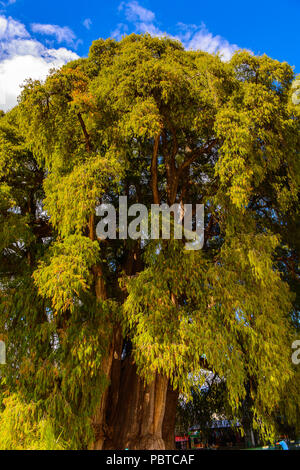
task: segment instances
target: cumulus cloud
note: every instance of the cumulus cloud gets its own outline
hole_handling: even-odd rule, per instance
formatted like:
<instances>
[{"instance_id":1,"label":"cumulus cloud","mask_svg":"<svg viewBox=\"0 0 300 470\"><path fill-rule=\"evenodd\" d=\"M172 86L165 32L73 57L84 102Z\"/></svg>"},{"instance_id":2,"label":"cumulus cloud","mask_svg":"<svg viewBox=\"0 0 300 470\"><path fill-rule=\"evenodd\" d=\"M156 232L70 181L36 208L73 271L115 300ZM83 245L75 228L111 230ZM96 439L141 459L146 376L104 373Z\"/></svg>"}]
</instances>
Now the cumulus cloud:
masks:
<instances>
[{"instance_id":1,"label":"cumulus cloud","mask_svg":"<svg viewBox=\"0 0 300 470\"><path fill-rule=\"evenodd\" d=\"M59 44L64 42L70 45L74 45L74 43L76 36L72 30L68 26L61 27L57 25L48 24L33 23L31 26L31 30L35 33L48 36L54 36Z\"/></svg>"},{"instance_id":2,"label":"cumulus cloud","mask_svg":"<svg viewBox=\"0 0 300 470\"><path fill-rule=\"evenodd\" d=\"M148 33L155 37L168 36L181 41L185 48L189 50L201 50L212 53L219 53L223 60L227 61L238 48L237 44L231 44L224 38L218 35L214 36L206 27L203 23L201 25L178 23L176 34L168 34L161 30L156 20L155 13L143 7L136 1L123 2L119 5L119 11L123 12L127 23L121 22L111 36L119 39L130 30L137 33Z\"/></svg>"},{"instance_id":3,"label":"cumulus cloud","mask_svg":"<svg viewBox=\"0 0 300 470\"><path fill-rule=\"evenodd\" d=\"M1 15L0 18L0 40L4 39L7 40L17 37L21 38L25 38L30 36L26 29L24 25L18 21L17 21L10 17L6 18L6 17Z\"/></svg>"},{"instance_id":4,"label":"cumulus cloud","mask_svg":"<svg viewBox=\"0 0 300 470\"><path fill-rule=\"evenodd\" d=\"M0 16L0 109L6 111L16 105L17 101L17 97L20 93L21 87L25 80L29 78L42 80L46 78L50 69L59 67L71 60L77 59L78 55L74 52L64 47L57 48L59 49L45 47L42 43L31 37L23 24L9 17Z\"/></svg>"},{"instance_id":5,"label":"cumulus cloud","mask_svg":"<svg viewBox=\"0 0 300 470\"><path fill-rule=\"evenodd\" d=\"M49 51L47 55L43 57L41 55L40 57L32 55L18 55L8 59L6 59L0 63L0 77L2 89L0 95L3 101L0 106L5 111L15 106L17 101L17 97L20 93L22 84L27 78L40 79L44 79L52 68L60 67L68 61L76 58L77 55L66 50L59 52L55 50L53 54Z\"/></svg>"}]
</instances>

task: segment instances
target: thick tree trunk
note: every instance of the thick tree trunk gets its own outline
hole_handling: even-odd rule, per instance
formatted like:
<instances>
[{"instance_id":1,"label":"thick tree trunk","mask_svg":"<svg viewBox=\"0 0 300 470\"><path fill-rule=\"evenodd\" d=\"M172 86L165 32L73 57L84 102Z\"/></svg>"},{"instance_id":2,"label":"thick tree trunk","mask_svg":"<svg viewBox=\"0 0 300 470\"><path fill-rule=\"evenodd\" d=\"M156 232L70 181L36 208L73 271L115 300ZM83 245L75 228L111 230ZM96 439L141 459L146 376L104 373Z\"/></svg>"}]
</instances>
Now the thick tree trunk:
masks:
<instances>
[{"instance_id":1,"label":"thick tree trunk","mask_svg":"<svg viewBox=\"0 0 300 470\"><path fill-rule=\"evenodd\" d=\"M244 406L243 415L241 421L245 435L245 443L246 447L255 447L256 444L253 429L253 415L250 409L249 405L245 404Z\"/></svg>"},{"instance_id":2,"label":"thick tree trunk","mask_svg":"<svg viewBox=\"0 0 300 470\"><path fill-rule=\"evenodd\" d=\"M247 392L243 405L243 410L241 422L244 430L245 436L245 443L247 447L255 447L256 443L255 436L253 430L253 410L252 412L253 400L251 394L252 388L256 386L253 377L249 377L249 378L246 384L246 388Z\"/></svg>"},{"instance_id":3,"label":"thick tree trunk","mask_svg":"<svg viewBox=\"0 0 300 470\"><path fill-rule=\"evenodd\" d=\"M108 419L107 421L108 410L113 410L116 408L118 401L118 387L107 386L101 398L100 402L93 419L93 425L94 427L96 440L92 447L95 450L102 450L107 439L110 433ZM122 343L121 328L116 326L107 356L103 362L102 371L110 382L117 385L119 381L118 374L118 365L121 361Z\"/></svg>"},{"instance_id":4,"label":"thick tree trunk","mask_svg":"<svg viewBox=\"0 0 300 470\"><path fill-rule=\"evenodd\" d=\"M168 385L167 394L165 412L164 416L162 434L165 445L166 450L171 450L175 449L175 430L176 414L179 394L179 390L173 390L171 384Z\"/></svg>"},{"instance_id":5,"label":"thick tree trunk","mask_svg":"<svg viewBox=\"0 0 300 470\"><path fill-rule=\"evenodd\" d=\"M178 393L171 390L168 379L158 373L151 384L145 385L143 381L137 374L136 367L130 356L123 361L113 358L111 369L111 384L104 397L95 419L96 441L92 449L109 449L120 450L124 449L139 450L143 449L158 450L163 450L167 448L174 448L174 436L175 418Z\"/></svg>"},{"instance_id":6,"label":"thick tree trunk","mask_svg":"<svg viewBox=\"0 0 300 470\"><path fill-rule=\"evenodd\" d=\"M122 372L121 383L121 393L119 402L118 411L114 425L113 443L120 449L124 448L135 449L164 449L165 447L162 437L162 426L165 408L167 387L167 379L157 375L154 381L149 385L145 386L141 378L137 375L135 366L129 357L125 362Z\"/></svg>"},{"instance_id":7,"label":"thick tree trunk","mask_svg":"<svg viewBox=\"0 0 300 470\"><path fill-rule=\"evenodd\" d=\"M174 446L174 433L176 409L178 394L170 389L168 379L158 373L151 384L145 385L143 380L138 376L136 367L128 350L126 354L126 358L122 360L123 340L121 327L116 325L107 355L102 365L102 371L108 379L109 384L102 396L94 417L93 422L95 433L95 441L91 447L95 450L110 449L130 449L134 450L143 449L163 450ZM101 301L107 298L105 282L101 266L97 265L92 268L94 279L96 297ZM131 275L141 268L139 252L139 246L128 257L129 262L126 266L126 275ZM92 215L89 222L89 237L94 240L94 218Z\"/></svg>"},{"instance_id":8,"label":"thick tree trunk","mask_svg":"<svg viewBox=\"0 0 300 470\"><path fill-rule=\"evenodd\" d=\"M256 445L256 443L254 434L253 429L251 425L247 426L249 427L244 426L245 437L245 441L246 447L255 447Z\"/></svg>"}]
</instances>

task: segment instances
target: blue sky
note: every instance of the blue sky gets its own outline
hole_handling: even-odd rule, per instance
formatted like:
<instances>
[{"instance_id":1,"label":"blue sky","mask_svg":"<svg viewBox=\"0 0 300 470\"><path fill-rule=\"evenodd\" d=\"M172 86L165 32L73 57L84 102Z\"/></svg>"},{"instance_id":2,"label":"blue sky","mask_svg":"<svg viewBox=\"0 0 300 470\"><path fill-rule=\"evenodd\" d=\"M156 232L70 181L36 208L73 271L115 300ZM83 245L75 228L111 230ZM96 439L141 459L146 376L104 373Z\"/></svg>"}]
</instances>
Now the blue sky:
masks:
<instances>
[{"instance_id":1,"label":"blue sky","mask_svg":"<svg viewBox=\"0 0 300 470\"><path fill-rule=\"evenodd\" d=\"M16 103L20 83L27 77L44 78L51 67L57 67L74 58L87 55L90 44L94 39L112 37L119 38L124 34L147 31L154 35L168 34L181 40L187 49L203 49L212 52L220 52L226 61L237 48L244 48L259 54L265 53L277 60L286 61L295 66L295 72L300 73L299 45L300 0L253 0L248 3L235 0L225 2L220 0L209 1L195 0L104 0L56 0L48 1L26 0L0 0L0 107L7 110Z\"/></svg>"}]
</instances>

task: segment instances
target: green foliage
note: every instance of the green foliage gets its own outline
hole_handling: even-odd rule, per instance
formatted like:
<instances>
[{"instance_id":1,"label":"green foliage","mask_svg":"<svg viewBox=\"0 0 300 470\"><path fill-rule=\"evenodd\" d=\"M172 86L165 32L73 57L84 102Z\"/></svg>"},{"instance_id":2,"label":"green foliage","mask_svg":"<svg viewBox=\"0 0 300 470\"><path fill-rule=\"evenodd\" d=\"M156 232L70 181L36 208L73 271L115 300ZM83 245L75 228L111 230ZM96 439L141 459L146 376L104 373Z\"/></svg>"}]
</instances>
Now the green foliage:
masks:
<instances>
[{"instance_id":1,"label":"green foliage","mask_svg":"<svg viewBox=\"0 0 300 470\"><path fill-rule=\"evenodd\" d=\"M56 438L53 429L51 422L45 417L38 415L38 407L33 403L27 405L19 399L17 395L13 394L3 400L4 409L0 414L0 425L1 429L0 440L0 450L65 450L68 446L60 437Z\"/></svg>"},{"instance_id":2,"label":"green foliage","mask_svg":"<svg viewBox=\"0 0 300 470\"><path fill-rule=\"evenodd\" d=\"M45 189L47 196L44 202L45 208L50 216L52 224L62 236L66 236L74 232L81 233L83 227L87 224L89 216L94 213L95 207L101 198L107 188L112 187L114 183L113 178L117 179L121 175L118 175L118 162L113 159L106 159L94 157L90 159L85 163L76 167L73 172L65 176L50 174L45 183Z\"/></svg>"},{"instance_id":3,"label":"green foliage","mask_svg":"<svg viewBox=\"0 0 300 470\"><path fill-rule=\"evenodd\" d=\"M48 264L47 261L41 261L38 268L34 273L34 278L39 289L39 293L46 298L51 299L53 312L56 314L68 310L72 313L76 307L76 300L79 301L82 292L86 292L92 280L91 273L89 269L96 262L99 251L99 247L97 242L93 242L85 237L73 235L61 241L56 242L49 250L47 254Z\"/></svg>"},{"instance_id":4,"label":"green foliage","mask_svg":"<svg viewBox=\"0 0 300 470\"><path fill-rule=\"evenodd\" d=\"M293 69L287 64L240 50L227 64L209 53L185 51L180 42L132 34L119 42L112 40L94 42L87 58L75 61L50 74L45 83L29 80L23 90L17 108L0 118L0 330L7 343L8 363L6 377L9 390L17 392L50 418L55 436L61 435L71 448L87 448L94 437L91 423L103 392L110 382L106 368L114 331L122 328L124 341L131 343L133 359L147 382L158 372L166 375L181 392L189 393L192 376L199 375L204 363L225 381L229 406L237 417L247 404L252 420L265 436L270 435L276 414L290 383L296 383L287 413L291 421L299 416L298 376L291 364L291 344L299 325L299 177L300 122L298 109L291 101ZM205 246L200 252L184 250L184 241L97 240L95 234L95 208L102 201L111 202L118 210L118 195L128 195L129 203L140 202L151 208L155 189L161 202L201 203L205 205Z\"/></svg>"}]
</instances>

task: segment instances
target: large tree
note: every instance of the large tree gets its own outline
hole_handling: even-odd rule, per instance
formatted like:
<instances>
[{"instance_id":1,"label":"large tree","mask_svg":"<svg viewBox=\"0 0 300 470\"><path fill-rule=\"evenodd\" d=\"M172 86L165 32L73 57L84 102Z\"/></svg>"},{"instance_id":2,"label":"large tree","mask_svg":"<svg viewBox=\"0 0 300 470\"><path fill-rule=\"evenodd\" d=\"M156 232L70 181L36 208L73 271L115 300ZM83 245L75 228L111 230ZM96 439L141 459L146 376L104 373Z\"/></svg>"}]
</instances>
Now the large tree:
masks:
<instances>
[{"instance_id":1,"label":"large tree","mask_svg":"<svg viewBox=\"0 0 300 470\"><path fill-rule=\"evenodd\" d=\"M291 344L296 332L292 322L298 310L294 293L299 285L297 226L299 222L299 114L291 99L292 67L264 56L256 57L247 52L237 52L227 64L217 56L202 52L185 51L179 42L147 36L131 35L121 41L99 40L92 44L88 57L72 62L50 74L45 82L28 81L21 94L19 106L0 119L1 323L7 346L6 385L29 401L37 402L72 448L164 449L172 447L178 392L188 393L192 381L205 367L220 376L226 385L229 404L236 415L247 405L248 426L258 426L265 434L271 430L268 418L279 404L287 384L295 379L291 361ZM202 250L185 250L185 240L97 239L95 208L103 201L117 206L120 195L128 197L128 204L191 203L205 205L205 242Z\"/></svg>"}]
</instances>

